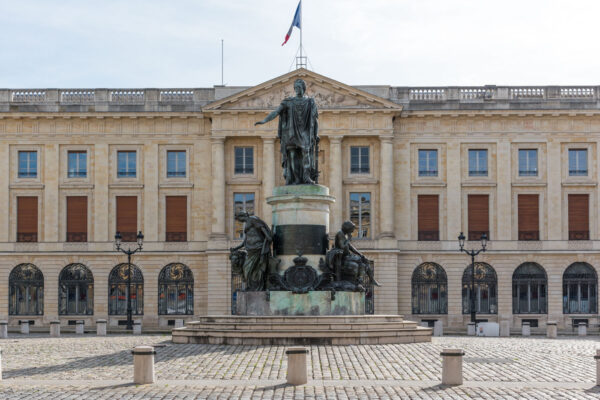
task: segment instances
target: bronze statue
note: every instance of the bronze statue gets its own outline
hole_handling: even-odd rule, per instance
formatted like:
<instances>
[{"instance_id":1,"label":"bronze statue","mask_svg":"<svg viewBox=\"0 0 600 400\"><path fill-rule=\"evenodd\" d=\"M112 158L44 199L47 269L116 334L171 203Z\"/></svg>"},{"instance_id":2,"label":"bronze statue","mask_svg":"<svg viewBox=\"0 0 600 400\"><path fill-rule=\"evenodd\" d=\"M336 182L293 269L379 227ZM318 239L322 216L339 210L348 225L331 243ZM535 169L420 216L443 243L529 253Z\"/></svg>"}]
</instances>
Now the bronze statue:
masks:
<instances>
[{"instance_id":1,"label":"bronze statue","mask_svg":"<svg viewBox=\"0 0 600 400\"><path fill-rule=\"evenodd\" d=\"M271 245L273 238L272 232L265 222L255 216L251 216L246 212L240 212L234 217L239 221L244 223L244 238L242 243L238 246L230 249L230 257L233 272L242 274L245 283L247 291L263 291L266 287L266 275L269 271L269 263L273 264L271 254Z\"/></svg>"},{"instance_id":2,"label":"bronze statue","mask_svg":"<svg viewBox=\"0 0 600 400\"><path fill-rule=\"evenodd\" d=\"M281 142L282 166L286 185L303 184L315 184L318 180L318 144L320 139L318 135L318 112L316 103L313 98L304 96L306 89L306 83L301 79L297 79L294 83L294 89L297 96L284 99L276 110L267 115L263 120L255 123L255 125L267 123L279 115L278 136Z\"/></svg>"},{"instance_id":3,"label":"bronze statue","mask_svg":"<svg viewBox=\"0 0 600 400\"><path fill-rule=\"evenodd\" d=\"M359 290L365 290L365 276L367 276L372 284L376 286L380 286L374 277L371 262L351 244L351 236L356 226L350 221L345 221L342 225L341 230L336 233L333 249L326 254L326 263L335 275L334 280L338 282L343 281L347 281L353 283Z\"/></svg>"}]
</instances>

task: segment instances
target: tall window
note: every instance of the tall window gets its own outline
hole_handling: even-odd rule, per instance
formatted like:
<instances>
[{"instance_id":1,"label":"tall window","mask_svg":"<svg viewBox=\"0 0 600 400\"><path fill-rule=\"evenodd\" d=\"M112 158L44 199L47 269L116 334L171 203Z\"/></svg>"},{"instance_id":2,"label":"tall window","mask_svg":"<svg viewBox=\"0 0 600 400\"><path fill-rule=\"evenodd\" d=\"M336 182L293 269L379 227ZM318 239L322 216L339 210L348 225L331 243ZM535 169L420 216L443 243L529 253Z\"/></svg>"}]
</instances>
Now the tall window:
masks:
<instances>
[{"instance_id":1,"label":"tall window","mask_svg":"<svg viewBox=\"0 0 600 400\"><path fill-rule=\"evenodd\" d=\"M469 157L469 176L487 176L488 174L487 149L471 149L468 151Z\"/></svg>"},{"instance_id":2,"label":"tall window","mask_svg":"<svg viewBox=\"0 0 600 400\"><path fill-rule=\"evenodd\" d=\"M87 196L69 196L66 198L67 202L67 233L66 242L87 242Z\"/></svg>"},{"instance_id":3,"label":"tall window","mask_svg":"<svg viewBox=\"0 0 600 400\"><path fill-rule=\"evenodd\" d=\"M118 167L117 176L120 178L136 178L136 151L117 151Z\"/></svg>"},{"instance_id":4,"label":"tall window","mask_svg":"<svg viewBox=\"0 0 600 400\"><path fill-rule=\"evenodd\" d=\"M490 240L489 229L489 195L468 195L468 240L473 240L478 241L484 233Z\"/></svg>"},{"instance_id":5,"label":"tall window","mask_svg":"<svg viewBox=\"0 0 600 400\"><path fill-rule=\"evenodd\" d=\"M14 267L9 276L9 315L43 315L43 304L44 278L42 273L34 264L21 264Z\"/></svg>"},{"instance_id":6,"label":"tall window","mask_svg":"<svg viewBox=\"0 0 600 400\"><path fill-rule=\"evenodd\" d=\"M437 264L433 263L423 263L416 268L413 272L412 279L412 314L447 314L447 276L443 268Z\"/></svg>"},{"instance_id":7,"label":"tall window","mask_svg":"<svg viewBox=\"0 0 600 400\"><path fill-rule=\"evenodd\" d=\"M85 178L87 175L87 151L68 151L68 178Z\"/></svg>"},{"instance_id":8,"label":"tall window","mask_svg":"<svg viewBox=\"0 0 600 400\"><path fill-rule=\"evenodd\" d=\"M351 173L356 174L368 174L370 171L369 148L368 146L353 146L350 148L351 152Z\"/></svg>"},{"instance_id":9,"label":"tall window","mask_svg":"<svg viewBox=\"0 0 600 400\"><path fill-rule=\"evenodd\" d=\"M519 149L518 154L519 172L519 176L537 176L538 172L537 149Z\"/></svg>"},{"instance_id":10,"label":"tall window","mask_svg":"<svg viewBox=\"0 0 600 400\"><path fill-rule=\"evenodd\" d=\"M235 174L253 174L254 170L253 168L254 164L253 155L253 147L235 147L234 151L235 153L235 166L234 170Z\"/></svg>"},{"instance_id":11,"label":"tall window","mask_svg":"<svg viewBox=\"0 0 600 400\"><path fill-rule=\"evenodd\" d=\"M167 151L167 177L186 177L186 151Z\"/></svg>"},{"instance_id":12,"label":"tall window","mask_svg":"<svg viewBox=\"0 0 600 400\"><path fill-rule=\"evenodd\" d=\"M538 264L532 262L528 262L521 265L514 271L512 280L513 286L513 314L543 314L547 312L547 276L545 270Z\"/></svg>"},{"instance_id":13,"label":"tall window","mask_svg":"<svg viewBox=\"0 0 600 400\"><path fill-rule=\"evenodd\" d=\"M183 242L187 241L187 196L166 196L166 241L171 242Z\"/></svg>"},{"instance_id":14,"label":"tall window","mask_svg":"<svg viewBox=\"0 0 600 400\"><path fill-rule=\"evenodd\" d=\"M569 155L569 176L587 176L588 174L587 149L569 149L568 153Z\"/></svg>"},{"instance_id":15,"label":"tall window","mask_svg":"<svg viewBox=\"0 0 600 400\"><path fill-rule=\"evenodd\" d=\"M64 267L59 276L59 315L93 315L93 287L94 285L93 276L90 270L82 264L71 264Z\"/></svg>"},{"instance_id":16,"label":"tall window","mask_svg":"<svg viewBox=\"0 0 600 400\"><path fill-rule=\"evenodd\" d=\"M178 263L173 263L166 266L160 271L158 283L159 287L158 295L159 299L158 307L159 315L189 315L193 314L193 276L191 270L186 265Z\"/></svg>"},{"instance_id":17,"label":"tall window","mask_svg":"<svg viewBox=\"0 0 600 400\"><path fill-rule=\"evenodd\" d=\"M475 267L474 283L475 309L477 313L490 314L496 314L498 310L497 307L497 276L494 269L488 264L484 263L476 262ZM471 311L471 295L472 273L471 264L464 271L462 281L462 290L463 314L469 314Z\"/></svg>"},{"instance_id":18,"label":"tall window","mask_svg":"<svg viewBox=\"0 0 600 400\"><path fill-rule=\"evenodd\" d=\"M109 291L108 295L109 303L109 315L127 315L127 298L129 294L127 289L128 285L129 271L129 265L126 263L122 263L113 268L109 275ZM143 292L144 280L141 270L136 266L131 264L131 295L132 313L135 315L143 315Z\"/></svg>"},{"instance_id":19,"label":"tall window","mask_svg":"<svg viewBox=\"0 0 600 400\"><path fill-rule=\"evenodd\" d=\"M582 313L584 314L597 313L597 276L596 272L592 266L583 262L577 262L570 265L565 271L563 275L563 314L573 314Z\"/></svg>"},{"instance_id":20,"label":"tall window","mask_svg":"<svg viewBox=\"0 0 600 400\"><path fill-rule=\"evenodd\" d=\"M369 238L371 235L371 193L350 193L350 220L355 224L357 231L356 238Z\"/></svg>"},{"instance_id":21,"label":"tall window","mask_svg":"<svg viewBox=\"0 0 600 400\"><path fill-rule=\"evenodd\" d=\"M18 151L18 178L37 178L37 151Z\"/></svg>"},{"instance_id":22,"label":"tall window","mask_svg":"<svg viewBox=\"0 0 600 400\"><path fill-rule=\"evenodd\" d=\"M589 194L568 194L568 218L569 240L590 240L589 229Z\"/></svg>"},{"instance_id":23,"label":"tall window","mask_svg":"<svg viewBox=\"0 0 600 400\"><path fill-rule=\"evenodd\" d=\"M419 172L419 176L438 176L437 150L419 150L418 153Z\"/></svg>"},{"instance_id":24,"label":"tall window","mask_svg":"<svg viewBox=\"0 0 600 400\"><path fill-rule=\"evenodd\" d=\"M439 241L439 199L438 195L419 195L417 208L418 218L418 241Z\"/></svg>"},{"instance_id":25,"label":"tall window","mask_svg":"<svg viewBox=\"0 0 600 400\"><path fill-rule=\"evenodd\" d=\"M135 242L137 239L137 196L116 196L116 230L121 233L123 242Z\"/></svg>"},{"instance_id":26,"label":"tall window","mask_svg":"<svg viewBox=\"0 0 600 400\"><path fill-rule=\"evenodd\" d=\"M539 229L539 195L535 194L518 194L518 240L540 240Z\"/></svg>"},{"instance_id":27,"label":"tall window","mask_svg":"<svg viewBox=\"0 0 600 400\"><path fill-rule=\"evenodd\" d=\"M246 212L250 215L254 215L255 205L255 197L254 193L234 193L234 217L240 212ZM244 224L234 218L234 230L236 238L242 238L244 234Z\"/></svg>"},{"instance_id":28,"label":"tall window","mask_svg":"<svg viewBox=\"0 0 600 400\"><path fill-rule=\"evenodd\" d=\"M38 242L38 197L34 196L19 196L17 199L17 242Z\"/></svg>"}]
</instances>

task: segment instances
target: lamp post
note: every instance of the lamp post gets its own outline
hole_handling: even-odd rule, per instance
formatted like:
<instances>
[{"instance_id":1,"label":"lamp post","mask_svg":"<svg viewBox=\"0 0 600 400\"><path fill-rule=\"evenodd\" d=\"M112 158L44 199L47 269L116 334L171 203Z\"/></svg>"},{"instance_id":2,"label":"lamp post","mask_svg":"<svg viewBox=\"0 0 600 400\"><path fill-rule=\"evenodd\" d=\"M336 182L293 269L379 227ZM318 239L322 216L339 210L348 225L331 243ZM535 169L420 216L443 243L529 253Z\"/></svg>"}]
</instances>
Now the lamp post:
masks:
<instances>
[{"instance_id":1,"label":"lamp post","mask_svg":"<svg viewBox=\"0 0 600 400\"><path fill-rule=\"evenodd\" d=\"M131 256L137 252L142 250L144 236L141 231L138 232L137 237L137 248L124 248L121 246L122 242L122 235L118 230L115 235L115 246L117 251L120 251L128 256L128 267L127 290L127 323L126 330L133 330L131 295ZM137 297L137 291L136 294Z\"/></svg>"},{"instance_id":2,"label":"lamp post","mask_svg":"<svg viewBox=\"0 0 600 400\"><path fill-rule=\"evenodd\" d=\"M464 250L465 237L462 231L458 237L458 239L461 253L462 251L471 256L471 279L470 302L470 308L471 322L476 324L475 298L474 283L475 285L475 256L482 252L486 252L487 240L487 236L485 233L481 235L480 239L482 248L478 250Z\"/></svg>"}]
</instances>

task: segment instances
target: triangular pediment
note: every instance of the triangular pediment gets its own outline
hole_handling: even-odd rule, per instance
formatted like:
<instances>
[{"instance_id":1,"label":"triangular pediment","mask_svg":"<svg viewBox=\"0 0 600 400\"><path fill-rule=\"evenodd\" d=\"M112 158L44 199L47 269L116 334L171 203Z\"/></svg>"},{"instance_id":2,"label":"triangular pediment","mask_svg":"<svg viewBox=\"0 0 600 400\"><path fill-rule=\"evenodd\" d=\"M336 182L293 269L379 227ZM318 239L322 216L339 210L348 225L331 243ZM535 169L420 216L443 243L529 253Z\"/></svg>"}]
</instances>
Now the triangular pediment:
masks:
<instances>
[{"instance_id":1,"label":"triangular pediment","mask_svg":"<svg viewBox=\"0 0 600 400\"><path fill-rule=\"evenodd\" d=\"M314 97L320 110L401 110L401 106L388 100L339 82L305 69L299 69L210 104L204 107L203 111L215 111L271 110L276 108L284 98L295 96L293 84L296 79L300 78L304 80L307 86L306 95L310 97Z\"/></svg>"}]
</instances>

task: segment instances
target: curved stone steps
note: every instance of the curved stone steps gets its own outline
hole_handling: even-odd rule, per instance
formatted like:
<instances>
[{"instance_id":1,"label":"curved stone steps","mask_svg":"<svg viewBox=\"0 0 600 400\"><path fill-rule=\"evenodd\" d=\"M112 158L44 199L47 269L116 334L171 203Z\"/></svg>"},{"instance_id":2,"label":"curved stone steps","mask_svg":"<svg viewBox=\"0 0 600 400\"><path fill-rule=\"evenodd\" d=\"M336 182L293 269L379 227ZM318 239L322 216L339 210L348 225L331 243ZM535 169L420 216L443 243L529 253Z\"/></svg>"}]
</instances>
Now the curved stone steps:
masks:
<instances>
[{"instance_id":1,"label":"curved stone steps","mask_svg":"<svg viewBox=\"0 0 600 400\"><path fill-rule=\"evenodd\" d=\"M406 343L431 341L431 329L417 326L416 322L404 321L402 316L380 315L370 315L368 316L241 316L213 316L199 317L197 321L187 323L185 327L173 329L172 336L174 343L196 343L246 345L277 345L322 344L340 345Z\"/></svg>"}]
</instances>

